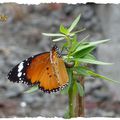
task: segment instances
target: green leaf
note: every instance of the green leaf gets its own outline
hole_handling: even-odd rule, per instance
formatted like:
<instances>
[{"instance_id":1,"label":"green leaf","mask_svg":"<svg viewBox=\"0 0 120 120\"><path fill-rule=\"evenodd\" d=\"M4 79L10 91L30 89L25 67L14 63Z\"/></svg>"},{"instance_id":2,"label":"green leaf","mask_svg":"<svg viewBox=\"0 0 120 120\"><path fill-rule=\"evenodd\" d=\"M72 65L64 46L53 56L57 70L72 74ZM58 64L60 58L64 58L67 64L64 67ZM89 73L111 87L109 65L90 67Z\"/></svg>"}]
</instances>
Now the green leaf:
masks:
<instances>
[{"instance_id":1,"label":"green leaf","mask_svg":"<svg viewBox=\"0 0 120 120\"><path fill-rule=\"evenodd\" d=\"M40 88L38 86L34 86L32 87L23 93L31 93L36 91Z\"/></svg>"},{"instance_id":2,"label":"green leaf","mask_svg":"<svg viewBox=\"0 0 120 120\"><path fill-rule=\"evenodd\" d=\"M89 74L88 74L86 69L84 67L80 66L76 67L74 67L74 71L78 72L76 73L82 76L89 76Z\"/></svg>"},{"instance_id":3,"label":"green leaf","mask_svg":"<svg viewBox=\"0 0 120 120\"><path fill-rule=\"evenodd\" d=\"M73 55L75 51L82 43L82 41L87 40L85 39L89 36L86 36L86 37L79 42L78 42L76 37L72 39L74 40L75 38L76 42L76 43L71 46L73 46L70 50Z\"/></svg>"},{"instance_id":4,"label":"green leaf","mask_svg":"<svg viewBox=\"0 0 120 120\"><path fill-rule=\"evenodd\" d=\"M96 57L93 55L89 53L90 54L88 54L83 58L89 59L96 60Z\"/></svg>"},{"instance_id":5,"label":"green leaf","mask_svg":"<svg viewBox=\"0 0 120 120\"><path fill-rule=\"evenodd\" d=\"M82 50L90 47L95 46L102 43L108 42L110 40L106 39L108 40L102 40L94 42L86 42L85 44L85 42L81 44L81 42L78 44L76 49L72 54L72 55Z\"/></svg>"},{"instance_id":6,"label":"green leaf","mask_svg":"<svg viewBox=\"0 0 120 120\"><path fill-rule=\"evenodd\" d=\"M80 19L80 15L81 16L80 14L73 22L69 28L69 30L68 28L69 33L73 30L78 23Z\"/></svg>"},{"instance_id":7,"label":"green leaf","mask_svg":"<svg viewBox=\"0 0 120 120\"><path fill-rule=\"evenodd\" d=\"M56 37L65 37L65 35L58 33L43 33L41 34L45 36Z\"/></svg>"},{"instance_id":8,"label":"green leaf","mask_svg":"<svg viewBox=\"0 0 120 120\"><path fill-rule=\"evenodd\" d=\"M78 33L79 33L85 30L85 28L82 29L74 32L69 33L70 38L71 37L77 34Z\"/></svg>"},{"instance_id":9,"label":"green leaf","mask_svg":"<svg viewBox=\"0 0 120 120\"><path fill-rule=\"evenodd\" d=\"M66 47L65 48L68 46L68 42L65 42L62 47Z\"/></svg>"},{"instance_id":10,"label":"green leaf","mask_svg":"<svg viewBox=\"0 0 120 120\"><path fill-rule=\"evenodd\" d=\"M93 42L91 42L88 44L93 46L94 45L95 46L102 43L105 43L111 40L109 39L105 39L107 40L101 40Z\"/></svg>"},{"instance_id":11,"label":"green leaf","mask_svg":"<svg viewBox=\"0 0 120 120\"><path fill-rule=\"evenodd\" d=\"M77 38L77 36L75 34L74 36L71 40L72 42L72 46L74 46L78 43Z\"/></svg>"},{"instance_id":12,"label":"green leaf","mask_svg":"<svg viewBox=\"0 0 120 120\"><path fill-rule=\"evenodd\" d=\"M89 47L78 52L73 55L76 59L77 58L83 57L93 51L96 47L94 46L90 46L92 47Z\"/></svg>"},{"instance_id":13,"label":"green leaf","mask_svg":"<svg viewBox=\"0 0 120 120\"><path fill-rule=\"evenodd\" d=\"M81 97L84 96L84 91L83 86L79 83L76 82L77 86L78 92Z\"/></svg>"},{"instance_id":14,"label":"green leaf","mask_svg":"<svg viewBox=\"0 0 120 120\"><path fill-rule=\"evenodd\" d=\"M91 59L81 58L72 58L72 60L77 61L83 63L95 64L102 65L112 65L112 63L107 63L95 60Z\"/></svg>"},{"instance_id":15,"label":"green leaf","mask_svg":"<svg viewBox=\"0 0 120 120\"><path fill-rule=\"evenodd\" d=\"M72 32L68 35L73 36L76 34L86 30L84 27L83 29L73 32Z\"/></svg>"},{"instance_id":16,"label":"green leaf","mask_svg":"<svg viewBox=\"0 0 120 120\"><path fill-rule=\"evenodd\" d=\"M63 38L65 37L59 37L61 38L54 39L51 41L57 42L65 39Z\"/></svg>"},{"instance_id":17,"label":"green leaf","mask_svg":"<svg viewBox=\"0 0 120 120\"><path fill-rule=\"evenodd\" d=\"M66 35L68 34L68 31L61 23L60 28L60 32Z\"/></svg>"},{"instance_id":18,"label":"green leaf","mask_svg":"<svg viewBox=\"0 0 120 120\"><path fill-rule=\"evenodd\" d=\"M106 77L96 73L94 71L88 70L87 69L88 74L89 74L94 77L95 77L106 80L112 82L120 84L120 82L118 81L116 81Z\"/></svg>"},{"instance_id":19,"label":"green leaf","mask_svg":"<svg viewBox=\"0 0 120 120\"><path fill-rule=\"evenodd\" d=\"M72 45L70 49L71 53L74 49L74 48L78 43L76 35L71 39L71 41Z\"/></svg>"},{"instance_id":20,"label":"green leaf","mask_svg":"<svg viewBox=\"0 0 120 120\"><path fill-rule=\"evenodd\" d=\"M69 77L68 90L68 95L70 90L71 91L73 88L74 81L73 76L73 72L72 68L67 68L68 75Z\"/></svg>"}]
</instances>

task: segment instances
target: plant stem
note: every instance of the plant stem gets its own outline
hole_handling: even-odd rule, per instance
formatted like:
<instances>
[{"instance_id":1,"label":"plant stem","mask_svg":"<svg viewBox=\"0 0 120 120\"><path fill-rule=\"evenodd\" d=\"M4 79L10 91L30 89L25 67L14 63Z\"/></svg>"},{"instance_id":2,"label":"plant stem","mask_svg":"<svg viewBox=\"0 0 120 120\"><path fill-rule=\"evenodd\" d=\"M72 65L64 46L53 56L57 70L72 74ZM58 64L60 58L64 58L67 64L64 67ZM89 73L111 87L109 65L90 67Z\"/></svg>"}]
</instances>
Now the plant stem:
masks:
<instances>
[{"instance_id":1,"label":"plant stem","mask_svg":"<svg viewBox=\"0 0 120 120\"><path fill-rule=\"evenodd\" d=\"M73 92L73 81L74 83L73 78L73 72L71 68L69 68L69 73L70 85L68 93L69 101L69 115L70 119L72 117L74 117L74 111L73 98L74 97Z\"/></svg>"},{"instance_id":2,"label":"plant stem","mask_svg":"<svg viewBox=\"0 0 120 120\"><path fill-rule=\"evenodd\" d=\"M75 114L76 117L84 117L84 97L83 96L81 97L78 93L76 96L76 101ZM80 82L84 89L84 77L79 77L79 80Z\"/></svg>"},{"instance_id":3,"label":"plant stem","mask_svg":"<svg viewBox=\"0 0 120 120\"><path fill-rule=\"evenodd\" d=\"M69 47L68 56L68 60L67 58L68 62L70 62L70 51L71 53L70 48L72 47L72 43L70 39L70 37L66 36L66 39L68 43L68 49Z\"/></svg>"}]
</instances>

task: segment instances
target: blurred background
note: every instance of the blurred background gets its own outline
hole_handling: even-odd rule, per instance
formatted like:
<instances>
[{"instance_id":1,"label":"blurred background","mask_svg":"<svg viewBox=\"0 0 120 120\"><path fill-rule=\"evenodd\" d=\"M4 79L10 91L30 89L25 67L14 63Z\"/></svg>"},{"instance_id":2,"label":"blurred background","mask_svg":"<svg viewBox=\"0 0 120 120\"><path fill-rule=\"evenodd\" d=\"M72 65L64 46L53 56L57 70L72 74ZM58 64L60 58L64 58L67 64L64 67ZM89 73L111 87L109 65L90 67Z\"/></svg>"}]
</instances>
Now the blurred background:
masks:
<instances>
[{"instance_id":1,"label":"blurred background","mask_svg":"<svg viewBox=\"0 0 120 120\"><path fill-rule=\"evenodd\" d=\"M85 4L78 4L74 5L66 4L56 4L52 3L48 4L32 5L21 5L13 3L5 4L0 4L0 15L8 15L7 21L0 21L0 117L34 117L38 116L51 117L57 116L58 117L63 117L65 112L68 107L68 99L66 95L61 95L60 93L50 94L45 94L40 91L30 94L26 94L22 91L26 90L27 86L20 84L15 83L11 83L6 77L9 70L21 61L35 54L42 52L49 51L51 47L51 39L41 35L42 32L59 32L59 26L62 22L65 26L69 26L76 17L80 14L82 14L81 19L79 23L78 28L83 28L84 26L87 30L78 35L79 40L80 40L90 34L89 40L93 41L105 39L111 39L110 43L99 45L94 52L94 54L100 61L111 62L115 64L108 66L93 66L93 68L96 72L106 76L114 80L120 81L120 40L120 13L120 5L105 4L91 4L93 3ZM95 117L93 116L102 117L100 116L109 117L120 117L120 96L119 94L120 90L120 86L116 84L107 82L99 79L87 78L85 82L85 111L86 117Z\"/></svg>"}]
</instances>

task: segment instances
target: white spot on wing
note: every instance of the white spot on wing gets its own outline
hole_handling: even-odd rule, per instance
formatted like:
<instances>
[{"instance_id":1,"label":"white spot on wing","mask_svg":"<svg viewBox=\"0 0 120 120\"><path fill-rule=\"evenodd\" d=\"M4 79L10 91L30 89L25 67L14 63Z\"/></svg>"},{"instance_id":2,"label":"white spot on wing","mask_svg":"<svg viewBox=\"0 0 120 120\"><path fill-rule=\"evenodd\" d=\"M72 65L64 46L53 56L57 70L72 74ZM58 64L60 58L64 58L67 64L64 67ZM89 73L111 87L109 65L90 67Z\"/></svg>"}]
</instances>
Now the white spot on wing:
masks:
<instances>
[{"instance_id":1,"label":"white spot on wing","mask_svg":"<svg viewBox=\"0 0 120 120\"><path fill-rule=\"evenodd\" d=\"M23 68L23 62L21 62L18 66L18 72L22 72L21 71Z\"/></svg>"},{"instance_id":2,"label":"white spot on wing","mask_svg":"<svg viewBox=\"0 0 120 120\"><path fill-rule=\"evenodd\" d=\"M19 72L18 75L19 78L22 74L22 72Z\"/></svg>"}]
</instances>

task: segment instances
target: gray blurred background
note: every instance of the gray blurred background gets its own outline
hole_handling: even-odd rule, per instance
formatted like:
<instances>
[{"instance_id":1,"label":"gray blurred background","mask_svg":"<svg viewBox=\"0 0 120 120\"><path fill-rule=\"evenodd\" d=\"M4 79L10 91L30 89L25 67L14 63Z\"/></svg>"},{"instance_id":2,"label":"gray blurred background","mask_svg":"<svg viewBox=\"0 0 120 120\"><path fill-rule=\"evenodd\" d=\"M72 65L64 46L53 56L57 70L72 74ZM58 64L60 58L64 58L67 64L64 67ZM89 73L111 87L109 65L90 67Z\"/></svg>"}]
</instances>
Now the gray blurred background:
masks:
<instances>
[{"instance_id":1,"label":"gray blurred background","mask_svg":"<svg viewBox=\"0 0 120 120\"><path fill-rule=\"evenodd\" d=\"M49 51L51 47L51 41L49 37L42 36L41 32L58 32L59 26L62 22L65 26L69 26L74 19L81 13L81 21L78 26L78 28L83 28L84 26L87 30L79 35L78 36L79 40L85 37L89 34L90 35L89 40L92 41L104 39L111 39L110 43L99 45L94 52L94 54L98 59L107 62L111 62L115 65L107 66L92 66L96 72L118 81L120 81L120 48L119 44L120 34L120 5L106 4L107 5L91 4L78 4L74 5L62 4L51 4L29 5L21 5L13 3L9 4L0 4L0 15L7 15L8 17L7 22L0 22L0 117L26 117L24 116L33 117L40 116L51 117L55 116L59 117L63 117L65 112L68 107L68 99L66 95L62 95L59 93L48 95L50 94L45 94L40 91L30 94L24 94L23 91L28 87L21 84L14 83L16 84L11 83L6 77L7 74L11 68L21 61L35 54L42 52ZM114 117L120 117L120 94L119 96L120 89L120 85L115 84L106 82L103 80L95 79L91 78L87 78L85 84L85 111L86 117L92 117L96 116L101 117L101 116Z\"/></svg>"}]
</instances>

